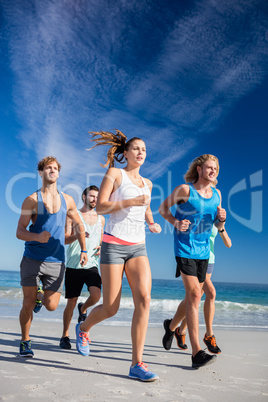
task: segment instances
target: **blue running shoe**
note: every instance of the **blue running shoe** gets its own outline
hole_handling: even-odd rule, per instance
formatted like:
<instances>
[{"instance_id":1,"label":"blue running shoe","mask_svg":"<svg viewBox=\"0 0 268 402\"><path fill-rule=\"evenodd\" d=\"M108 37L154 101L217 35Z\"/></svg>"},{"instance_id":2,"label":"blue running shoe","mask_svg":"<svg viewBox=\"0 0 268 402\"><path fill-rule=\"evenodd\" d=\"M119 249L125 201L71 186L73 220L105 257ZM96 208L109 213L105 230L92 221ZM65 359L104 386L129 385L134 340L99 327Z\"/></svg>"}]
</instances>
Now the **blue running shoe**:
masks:
<instances>
[{"instance_id":1,"label":"blue running shoe","mask_svg":"<svg viewBox=\"0 0 268 402\"><path fill-rule=\"evenodd\" d=\"M33 310L36 314L37 313L41 310L42 306L42 302L38 300L36 300L36 302L35 306Z\"/></svg>"},{"instance_id":2,"label":"blue running shoe","mask_svg":"<svg viewBox=\"0 0 268 402\"><path fill-rule=\"evenodd\" d=\"M22 341L20 342L19 355L23 357L33 357L34 355L34 353L31 348L31 342L30 340L28 341Z\"/></svg>"},{"instance_id":3,"label":"blue running shoe","mask_svg":"<svg viewBox=\"0 0 268 402\"><path fill-rule=\"evenodd\" d=\"M36 303L34 309L32 310L36 313L37 313L41 310L42 306L42 301L41 301L38 299L36 299ZM38 286L37 293L42 293L42 294L44 293L43 290L42 286Z\"/></svg>"},{"instance_id":4,"label":"blue running shoe","mask_svg":"<svg viewBox=\"0 0 268 402\"><path fill-rule=\"evenodd\" d=\"M141 362L142 363L138 363L134 366L131 366L130 369L129 373L129 377L134 379L138 379L142 381L148 382L158 380L159 378L160 377L152 372L148 371L147 365L145 363Z\"/></svg>"},{"instance_id":5,"label":"blue running shoe","mask_svg":"<svg viewBox=\"0 0 268 402\"><path fill-rule=\"evenodd\" d=\"M88 356L90 353L90 349L89 345L91 342L89 337L89 333L80 330L80 324L79 322L76 326L76 346L79 353L84 356Z\"/></svg>"}]
</instances>

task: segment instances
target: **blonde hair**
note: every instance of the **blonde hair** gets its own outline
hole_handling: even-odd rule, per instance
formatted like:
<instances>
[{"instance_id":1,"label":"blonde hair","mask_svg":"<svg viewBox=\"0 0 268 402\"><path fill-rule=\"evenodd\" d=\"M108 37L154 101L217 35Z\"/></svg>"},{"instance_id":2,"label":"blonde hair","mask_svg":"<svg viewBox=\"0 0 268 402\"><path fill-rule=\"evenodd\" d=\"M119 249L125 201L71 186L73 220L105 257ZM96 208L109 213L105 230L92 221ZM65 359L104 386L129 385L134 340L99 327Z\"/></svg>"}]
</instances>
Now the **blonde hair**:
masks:
<instances>
[{"instance_id":1,"label":"blonde hair","mask_svg":"<svg viewBox=\"0 0 268 402\"><path fill-rule=\"evenodd\" d=\"M50 163L55 162L57 163L58 167L58 171L60 171L61 167L60 163L59 163L55 157L51 156L46 156L48 157L45 157L41 160L38 162L37 169L39 171L43 171L44 167Z\"/></svg>"},{"instance_id":2,"label":"blonde hair","mask_svg":"<svg viewBox=\"0 0 268 402\"><path fill-rule=\"evenodd\" d=\"M124 151L127 151L134 140L141 140L140 138L134 137L127 141L127 137L119 130L115 129L115 133L103 131L97 132L89 132L92 138L91 141L97 142L92 148L88 149L91 150L97 146L102 145L111 145L107 153L107 158L105 164L99 164L103 167L107 167L109 164L109 167L114 167L115 160L120 163L124 163Z\"/></svg>"},{"instance_id":3,"label":"blonde hair","mask_svg":"<svg viewBox=\"0 0 268 402\"><path fill-rule=\"evenodd\" d=\"M184 176L184 179L186 183L195 183L197 182L199 177L197 169L197 166L203 167L201 166L208 160L212 160L216 162L217 168L217 177L219 173L219 163L218 158L213 155L209 154L204 154L194 159L189 166L188 170ZM216 178L215 179L212 185L216 186L218 182Z\"/></svg>"}]
</instances>

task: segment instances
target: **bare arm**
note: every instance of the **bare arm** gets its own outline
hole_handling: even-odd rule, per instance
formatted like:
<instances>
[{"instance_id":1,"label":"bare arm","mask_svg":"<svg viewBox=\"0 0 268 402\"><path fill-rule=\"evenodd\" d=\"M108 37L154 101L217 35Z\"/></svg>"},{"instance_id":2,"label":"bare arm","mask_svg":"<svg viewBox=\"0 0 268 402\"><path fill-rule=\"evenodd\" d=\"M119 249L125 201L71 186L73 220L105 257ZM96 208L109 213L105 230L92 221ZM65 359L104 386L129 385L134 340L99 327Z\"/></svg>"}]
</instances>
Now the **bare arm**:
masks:
<instances>
[{"instance_id":1,"label":"bare arm","mask_svg":"<svg viewBox=\"0 0 268 402\"><path fill-rule=\"evenodd\" d=\"M153 217L151 209L149 204L146 210L145 215L145 219L147 223L149 226L149 230L153 233L160 233L162 230L161 226L157 223L155 223ZM152 192L152 183L150 180L146 179L145 179L148 186L151 192Z\"/></svg>"},{"instance_id":2,"label":"bare arm","mask_svg":"<svg viewBox=\"0 0 268 402\"><path fill-rule=\"evenodd\" d=\"M85 232L84 226L77 211L76 205L72 197L66 194L64 194L67 206L67 217L71 219L74 232L75 232L76 236L81 248L81 251L86 251ZM80 261L81 266L83 266L87 263L88 259L86 252L81 252Z\"/></svg>"},{"instance_id":3,"label":"bare arm","mask_svg":"<svg viewBox=\"0 0 268 402\"><path fill-rule=\"evenodd\" d=\"M159 207L159 211L163 218L165 219L180 231L186 231L188 228L191 222L189 220L185 219L181 221L178 221L172 214L170 210L171 207L177 203L181 201L185 202L188 200L190 192L189 187L190 186L184 184L175 188L171 195L169 195Z\"/></svg>"},{"instance_id":4,"label":"bare arm","mask_svg":"<svg viewBox=\"0 0 268 402\"><path fill-rule=\"evenodd\" d=\"M72 221L67 215L65 227L65 244L70 244L74 242L77 238L76 234L74 233Z\"/></svg>"},{"instance_id":5,"label":"bare arm","mask_svg":"<svg viewBox=\"0 0 268 402\"><path fill-rule=\"evenodd\" d=\"M221 193L217 188L217 191L220 197L220 204L217 208L217 213L216 222L215 220L214 224L217 228L219 230L223 229L225 225L226 217L226 210L221 207L221 203L222 197L221 198Z\"/></svg>"},{"instance_id":6,"label":"bare arm","mask_svg":"<svg viewBox=\"0 0 268 402\"><path fill-rule=\"evenodd\" d=\"M101 236L100 245L99 245L95 247L96 251L95 255L98 256L100 255L101 243L102 245L103 232L105 223L105 219L102 215L101 217L101 221L102 227Z\"/></svg>"},{"instance_id":7,"label":"bare arm","mask_svg":"<svg viewBox=\"0 0 268 402\"><path fill-rule=\"evenodd\" d=\"M16 234L17 238L24 241L36 241L42 243L47 243L52 234L46 231L39 233L32 233L26 229L32 219L33 215L37 213L37 201L33 195L31 195L24 200L21 211L21 215L19 219Z\"/></svg>"},{"instance_id":8,"label":"bare arm","mask_svg":"<svg viewBox=\"0 0 268 402\"><path fill-rule=\"evenodd\" d=\"M105 218L102 216L101 216L102 230L101 235L101 237L100 246L102 243L103 234L104 230L105 222Z\"/></svg>"},{"instance_id":9,"label":"bare arm","mask_svg":"<svg viewBox=\"0 0 268 402\"><path fill-rule=\"evenodd\" d=\"M232 246L232 242L225 228L223 232L219 232L220 235L222 239L225 246L229 248Z\"/></svg>"},{"instance_id":10,"label":"bare arm","mask_svg":"<svg viewBox=\"0 0 268 402\"><path fill-rule=\"evenodd\" d=\"M119 169L114 168L110 168L105 175L102 182L99 193L96 208L96 212L103 215L113 213L126 208L133 206L141 206L149 204L149 197L145 195L140 196L130 199L113 202L109 200L111 194L120 186L121 182L121 173Z\"/></svg>"}]
</instances>

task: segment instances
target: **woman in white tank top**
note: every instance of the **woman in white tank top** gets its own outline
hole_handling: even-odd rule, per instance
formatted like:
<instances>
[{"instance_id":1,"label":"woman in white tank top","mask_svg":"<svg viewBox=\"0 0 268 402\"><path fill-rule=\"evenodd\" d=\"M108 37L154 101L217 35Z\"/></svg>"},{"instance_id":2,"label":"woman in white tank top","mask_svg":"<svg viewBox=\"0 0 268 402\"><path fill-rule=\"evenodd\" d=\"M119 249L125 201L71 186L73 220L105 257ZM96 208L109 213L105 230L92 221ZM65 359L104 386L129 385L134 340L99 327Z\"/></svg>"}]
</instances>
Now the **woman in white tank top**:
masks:
<instances>
[{"instance_id":1,"label":"woman in white tank top","mask_svg":"<svg viewBox=\"0 0 268 402\"><path fill-rule=\"evenodd\" d=\"M140 176L139 171L146 158L146 149L144 141L135 137L126 142L126 138L124 134L117 130L115 134L107 132L93 133L92 137L96 144L93 148L98 145L112 145L107 154L107 162L105 166L110 165L110 167L105 175L101 185L96 208L99 215L111 214L105 229L101 250L101 257L100 266L103 290L103 304L95 307L84 322L77 326L77 348L80 354L89 355L89 330L96 324L116 314L120 305L121 291L124 270L133 295L134 309L131 332L132 340L132 364L130 368L129 377L146 381L152 381L159 379L157 375L149 371L142 361L143 352L149 317L151 286L151 272L145 246L145 221L149 226L150 231L154 233L161 233L161 227L154 222L150 206L152 183L147 179ZM121 163L124 159L128 162L124 169L113 168L115 160Z\"/></svg>"}]
</instances>

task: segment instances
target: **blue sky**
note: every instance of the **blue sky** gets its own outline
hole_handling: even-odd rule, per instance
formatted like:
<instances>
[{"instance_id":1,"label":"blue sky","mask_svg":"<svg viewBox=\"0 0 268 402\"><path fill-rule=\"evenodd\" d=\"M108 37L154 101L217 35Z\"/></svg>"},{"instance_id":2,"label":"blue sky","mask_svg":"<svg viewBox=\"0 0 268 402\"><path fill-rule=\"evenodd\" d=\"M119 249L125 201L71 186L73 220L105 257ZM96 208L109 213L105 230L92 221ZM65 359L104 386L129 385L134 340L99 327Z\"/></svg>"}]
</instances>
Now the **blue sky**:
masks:
<instances>
[{"instance_id":1,"label":"blue sky","mask_svg":"<svg viewBox=\"0 0 268 402\"><path fill-rule=\"evenodd\" d=\"M140 136L145 140L147 147L147 160L141 171L142 175L151 179L154 183L152 207L156 221L164 227L161 235L148 234L147 243L153 278L174 279L175 269L172 231L157 212L160 203L176 185L181 184L189 162L202 153L214 153L220 160L219 187L228 216L226 227L234 244L231 249L224 248L220 238L216 239L216 264L213 276L215 281L261 283L268 283L267 259L265 253L268 237L266 204L267 195L266 164L267 157L268 29L268 3L264 0L235 0L222 2L213 0L193 1L182 1L69 0L1 0L0 4L1 26L1 91L0 96L2 189L0 202L1 210L1 269L18 270L24 246L15 236L20 207L24 198L40 186L35 169L38 160L48 155L55 155L62 165L59 188L72 195L80 208L80 193L89 184L99 184L105 171L98 163L103 162L106 150L99 148L90 151L89 131L119 129L129 137Z\"/></svg>"}]
</instances>

